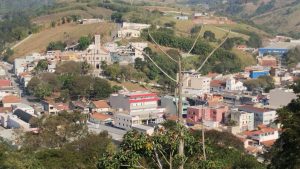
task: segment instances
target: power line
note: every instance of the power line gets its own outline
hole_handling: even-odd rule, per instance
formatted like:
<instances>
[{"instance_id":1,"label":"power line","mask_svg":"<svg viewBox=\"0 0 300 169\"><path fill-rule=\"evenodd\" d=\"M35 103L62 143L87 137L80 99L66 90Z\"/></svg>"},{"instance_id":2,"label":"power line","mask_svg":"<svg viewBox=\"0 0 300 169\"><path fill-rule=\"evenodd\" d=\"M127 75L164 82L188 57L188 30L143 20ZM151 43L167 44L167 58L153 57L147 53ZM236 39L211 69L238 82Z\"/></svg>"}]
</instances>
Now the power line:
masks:
<instances>
[{"instance_id":1,"label":"power line","mask_svg":"<svg viewBox=\"0 0 300 169\"><path fill-rule=\"evenodd\" d=\"M159 46L157 47L167 56L173 61L176 63L178 63L178 61L173 58L162 49L160 45L156 42L150 33L149 28L148 30L148 34L153 42L157 45L155 46Z\"/></svg>"},{"instance_id":2,"label":"power line","mask_svg":"<svg viewBox=\"0 0 300 169\"><path fill-rule=\"evenodd\" d=\"M136 48L134 49L140 52L144 55L149 58L149 59L161 72L171 80L177 83L177 81L168 74L160 67L159 67L155 61L146 53L142 50L141 50L136 47L132 45L133 48ZM126 42L131 43L129 41L124 38L123 38Z\"/></svg>"},{"instance_id":3,"label":"power line","mask_svg":"<svg viewBox=\"0 0 300 169\"><path fill-rule=\"evenodd\" d=\"M201 26L201 30L200 28L198 35L193 44L193 45L189 51L188 54L189 55L194 48L201 34L203 26Z\"/></svg>"},{"instance_id":4,"label":"power line","mask_svg":"<svg viewBox=\"0 0 300 169\"><path fill-rule=\"evenodd\" d=\"M197 70L193 73L191 74L194 75L201 70L210 57L214 54L216 50L217 50L225 43L228 38L230 33L231 33L231 31L230 29L226 37L222 42L223 43L221 43L208 55L204 61ZM188 77L186 77L182 80L184 81L187 80Z\"/></svg>"}]
</instances>

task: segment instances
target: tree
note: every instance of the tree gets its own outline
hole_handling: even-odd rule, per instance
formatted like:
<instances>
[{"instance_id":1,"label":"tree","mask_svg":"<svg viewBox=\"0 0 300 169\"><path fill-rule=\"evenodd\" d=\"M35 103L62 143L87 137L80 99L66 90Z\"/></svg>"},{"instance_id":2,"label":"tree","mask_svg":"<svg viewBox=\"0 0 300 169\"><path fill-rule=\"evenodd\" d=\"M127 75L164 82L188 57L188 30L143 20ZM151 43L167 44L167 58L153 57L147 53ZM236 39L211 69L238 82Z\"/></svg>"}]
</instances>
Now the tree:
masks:
<instances>
[{"instance_id":1,"label":"tree","mask_svg":"<svg viewBox=\"0 0 300 169\"><path fill-rule=\"evenodd\" d=\"M250 37L248 41L247 40L247 44L249 47L258 48L262 46L262 40L260 36L253 32L252 31L249 35Z\"/></svg>"},{"instance_id":2,"label":"tree","mask_svg":"<svg viewBox=\"0 0 300 169\"><path fill-rule=\"evenodd\" d=\"M78 41L79 44L78 47L79 50L83 50L87 49L88 46L92 43L92 39L91 38L87 36L82 36L84 37L80 37L80 39Z\"/></svg>"},{"instance_id":3,"label":"tree","mask_svg":"<svg viewBox=\"0 0 300 169\"><path fill-rule=\"evenodd\" d=\"M300 110L300 97L294 100L289 104L281 109L277 110L278 114L277 123L281 124L282 132L279 139L277 139L271 150L270 154L271 158L271 162L269 166L270 169L279 169L283 168L288 169L295 169L300 168ZM299 93L300 82L296 82L298 83L294 87L294 92Z\"/></svg>"},{"instance_id":4,"label":"tree","mask_svg":"<svg viewBox=\"0 0 300 169\"><path fill-rule=\"evenodd\" d=\"M256 89L260 89L260 88L264 89L265 92L269 92L271 89L275 88L274 79L270 76L262 76L256 79L253 79L245 81L244 84L250 92L251 91Z\"/></svg>"},{"instance_id":5,"label":"tree","mask_svg":"<svg viewBox=\"0 0 300 169\"><path fill-rule=\"evenodd\" d=\"M189 32L193 35L197 34L197 32L198 34L201 29L201 26L194 26L191 30L191 32Z\"/></svg>"},{"instance_id":6,"label":"tree","mask_svg":"<svg viewBox=\"0 0 300 169\"><path fill-rule=\"evenodd\" d=\"M177 168L183 163L185 168L197 169L201 168L208 169L237 168L242 168L246 166L252 169L263 169L264 167L255 158L245 154L244 152L242 143L235 137L226 133L214 131L210 134L206 141L207 145L207 159L205 162L202 152L201 131L190 131L173 121L167 121L157 128L155 130L152 136L141 134L135 131L128 132L124 137L123 141L120 145L120 149L113 153L106 153L103 158L100 159L98 167L99 169L116 168L151 168L155 169L157 168L161 169L170 168L170 169ZM183 138L185 142L185 157L180 157L177 152L181 137L180 130L184 130ZM226 138L224 141L219 139L224 137Z\"/></svg>"},{"instance_id":7,"label":"tree","mask_svg":"<svg viewBox=\"0 0 300 169\"><path fill-rule=\"evenodd\" d=\"M173 21L169 21L171 22L168 22L164 24L166 28L167 27L170 28L174 28L176 24L177 23Z\"/></svg>"},{"instance_id":8,"label":"tree","mask_svg":"<svg viewBox=\"0 0 300 169\"><path fill-rule=\"evenodd\" d=\"M52 93L52 89L50 85L49 84L41 83L34 89L34 96L40 99L44 99L46 96L50 96Z\"/></svg>"},{"instance_id":9,"label":"tree","mask_svg":"<svg viewBox=\"0 0 300 169\"><path fill-rule=\"evenodd\" d=\"M57 41L55 42L50 42L47 47L46 49L47 51L58 50L62 51L65 50L66 45L67 47L66 43L65 43L61 41Z\"/></svg>"},{"instance_id":10,"label":"tree","mask_svg":"<svg viewBox=\"0 0 300 169\"><path fill-rule=\"evenodd\" d=\"M114 12L113 14L112 12L111 19L111 20L117 23L119 23L123 22L123 21L122 17L123 19L123 14L119 12Z\"/></svg>"},{"instance_id":11,"label":"tree","mask_svg":"<svg viewBox=\"0 0 300 169\"><path fill-rule=\"evenodd\" d=\"M293 49L290 49L284 58L285 61L287 66L290 68L292 68L296 66L300 61L300 47L297 47Z\"/></svg>"},{"instance_id":12,"label":"tree","mask_svg":"<svg viewBox=\"0 0 300 169\"><path fill-rule=\"evenodd\" d=\"M56 22L54 21L51 22L51 26L52 28L56 27Z\"/></svg>"},{"instance_id":13,"label":"tree","mask_svg":"<svg viewBox=\"0 0 300 169\"><path fill-rule=\"evenodd\" d=\"M120 63L114 63L111 65L103 66L104 75L109 77L110 78L114 80L116 80L121 77L121 68L119 64Z\"/></svg>"},{"instance_id":14,"label":"tree","mask_svg":"<svg viewBox=\"0 0 300 169\"><path fill-rule=\"evenodd\" d=\"M55 73L58 74L81 74L82 72L82 67L81 63L73 61L66 61L68 62L64 62L57 65Z\"/></svg>"},{"instance_id":15,"label":"tree","mask_svg":"<svg viewBox=\"0 0 300 169\"><path fill-rule=\"evenodd\" d=\"M87 74L91 71L92 67L91 65L86 62L88 61L85 61L81 63L81 73L82 75L86 75Z\"/></svg>"},{"instance_id":16,"label":"tree","mask_svg":"<svg viewBox=\"0 0 300 169\"><path fill-rule=\"evenodd\" d=\"M123 89L123 87L117 85L113 85L115 86L112 86L112 92L118 92L118 91Z\"/></svg>"},{"instance_id":17,"label":"tree","mask_svg":"<svg viewBox=\"0 0 300 169\"><path fill-rule=\"evenodd\" d=\"M7 48L5 51L4 56L3 54L3 59L4 61L8 61L8 60L14 53L14 52L11 48Z\"/></svg>"},{"instance_id":18,"label":"tree","mask_svg":"<svg viewBox=\"0 0 300 169\"><path fill-rule=\"evenodd\" d=\"M93 89L91 93L92 98L97 99L103 99L108 98L111 93L112 93L112 89L111 86L108 81L103 79L97 78L94 79Z\"/></svg>"},{"instance_id":19,"label":"tree","mask_svg":"<svg viewBox=\"0 0 300 169\"><path fill-rule=\"evenodd\" d=\"M209 31L205 31L203 37L203 38L212 42L216 40L215 35L213 32Z\"/></svg>"},{"instance_id":20,"label":"tree","mask_svg":"<svg viewBox=\"0 0 300 169\"><path fill-rule=\"evenodd\" d=\"M45 59L41 60L40 60L37 65L34 69L38 72L46 71L48 68L48 61Z\"/></svg>"},{"instance_id":21,"label":"tree","mask_svg":"<svg viewBox=\"0 0 300 169\"><path fill-rule=\"evenodd\" d=\"M87 129L85 116L79 112L71 112L61 111L58 115L54 116L50 116L44 115L40 118L35 118L30 121L31 125L36 126L39 130L38 134L30 132L25 134L22 140L23 148L27 151L34 151L41 148L60 148L66 144L71 142L72 140L76 140L83 137L87 136Z\"/></svg>"}]
</instances>

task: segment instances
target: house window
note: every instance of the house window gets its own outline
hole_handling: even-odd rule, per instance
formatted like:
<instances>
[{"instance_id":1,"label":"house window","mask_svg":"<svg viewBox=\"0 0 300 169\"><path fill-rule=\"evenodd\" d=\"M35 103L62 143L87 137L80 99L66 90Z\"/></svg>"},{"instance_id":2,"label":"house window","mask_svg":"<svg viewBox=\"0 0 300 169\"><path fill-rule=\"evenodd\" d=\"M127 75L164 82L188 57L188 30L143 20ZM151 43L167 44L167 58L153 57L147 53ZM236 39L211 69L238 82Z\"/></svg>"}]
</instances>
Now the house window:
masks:
<instances>
[{"instance_id":1,"label":"house window","mask_svg":"<svg viewBox=\"0 0 300 169\"><path fill-rule=\"evenodd\" d=\"M191 87L191 80L188 80L188 87Z\"/></svg>"}]
</instances>

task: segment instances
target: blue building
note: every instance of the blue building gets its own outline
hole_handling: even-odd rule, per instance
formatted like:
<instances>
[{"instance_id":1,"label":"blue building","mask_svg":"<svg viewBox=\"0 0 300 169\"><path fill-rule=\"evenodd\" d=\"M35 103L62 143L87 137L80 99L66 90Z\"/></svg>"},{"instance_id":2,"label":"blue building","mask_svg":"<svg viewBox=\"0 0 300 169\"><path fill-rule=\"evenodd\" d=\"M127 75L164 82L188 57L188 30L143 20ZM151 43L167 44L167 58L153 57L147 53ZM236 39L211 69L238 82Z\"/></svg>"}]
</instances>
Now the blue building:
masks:
<instances>
[{"instance_id":1,"label":"blue building","mask_svg":"<svg viewBox=\"0 0 300 169\"><path fill-rule=\"evenodd\" d=\"M255 79L262 76L268 76L270 74L269 71L270 70L251 70L250 73L250 78Z\"/></svg>"},{"instance_id":2,"label":"blue building","mask_svg":"<svg viewBox=\"0 0 300 169\"><path fill-rule=\"evenodd\" d=\"M261 57L267 55L272 55L282 57L291 49L296 47L300 45L300 41L296 40L292 40L289 42L275 42L268 44L270 45L262 48L259 48L258 50L260 58Z\"/></svg>"},{"instance_id":3,"label":"blue building","mask_svg":"<svg viewBox=\"0 0 300 169\"><path fill-rule=\"evenodd\" d=\"M288 48L259 48L259 56L262 56L260 57L267 55L272 55L279 56L281 57L285 55L289 50Z\"/></svg>"}]
</instances>

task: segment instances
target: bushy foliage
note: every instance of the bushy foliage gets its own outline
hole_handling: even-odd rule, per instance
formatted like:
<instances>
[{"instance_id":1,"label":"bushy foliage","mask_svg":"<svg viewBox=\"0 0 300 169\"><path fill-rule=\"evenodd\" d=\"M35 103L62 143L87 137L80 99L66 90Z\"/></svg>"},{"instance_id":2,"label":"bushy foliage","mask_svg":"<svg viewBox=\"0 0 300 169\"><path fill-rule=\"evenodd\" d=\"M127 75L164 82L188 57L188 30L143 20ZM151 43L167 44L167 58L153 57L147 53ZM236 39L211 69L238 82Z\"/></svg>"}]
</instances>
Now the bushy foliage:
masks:
<instances>
[{"instance_id":1,"label":"bushy foliage","mask_svg":"<svg viewBox=\"0 0 300 169\"><path fill-rule=\"evenodd\" d=\"M108 81L100 78L95 78L85 74L89 69L85 67L86 63L67 62L57 66L56 73L45 73L39 74L31 79L27 87L27 92L30 94L35 96L40 99L44 99L45 97L49 96L54 92L60 92L61 95L59 99L62 101L66 101L69 99L76 99L85 97L91 99L100 99L107 98L111 94L112 90L111 86Z\"/></svg>"},{"instance_id":2,"label":"bushy foliage","mask_svg":"<svg viewBox=\"0 0 300 169\"><path fill-rule=\"evenodd\" d=\"M108 153L102 158L100 160L98 167L99 169L114 168L121 168L125 167L130 168L177 168L182 163L184 163L184 168L198 169L199 168L210 169L237 168L262 169L265 167L258 163L255 158L244 154L242 143L236 138L225 133L221 133L214 131L206 136L206 148L207 160L204 161L201 138L202 138L201 131L196 131L192 132L175 122L167 121L160 127L156 129L152 136L141 134L135 131L131 131L126 134L123 141L120 146L120 149L114 153ZM184 139L185 150L184 157L180 157L178 154L178 148L181 139ZM221 142L219 138L215 138L215 133L227 141ZM182 130L184 134L181 136Z\"/></svg>"},{"instance_id":3,"label":"bushy foliage","mask_svg":"<svg viewBox=\"0 0 300 169\"><path fill-rule=\"evenodd\" d=\"M11 147L4 142L0 141L0 168L12 168L17 169L32 168L51 169L55 168L59 169L62 168L66 169L83 168L95 168L97 163L98 159L102 158L102 155L107 152L113 153L116 148L107 132L103 132L99 134L91 134L87 132L86 125L86 117L78 112L62 112L56 116L49 116L45 115L40 118L30 122L36 125L39 129L38 133L28 132L19 138L22 145L21 149L18 150Z\"/></svg>"},{"instance_id":4,"label":"bushy foliage","mask_svg":"<svg viewBox=\"0 0 300 169\"><path fill-rule=\"evenodd\" d=\"M67 47L66 43L65 43L61 41L58 41L54 42L50 42L47 47L46 50L49 51L54 50L58 50L62 51L65 50L66 45Z\"/></svg>"},{"instance_id":5,"label":"bushy foliage","mask_svg":"<svg viewBox=\"0 0 300 169\"><path fill-rule=\"evenodd\" d=\"M12 13L6 14L1 17L2 18L0 22L0 50L1 52L6 49L6 45L13 42L23 39L34 31L36 27L32 24L31 23L29 18L27 14L26 13L16 12L17 13ZM7 60L10 55L6 55L6 60Z\"/></svg>"},{"instance_id":6,"label":"bushy foliage","mask_svg":"<svg viewBox=\"0 0 300 169\"><path fill-rule=\"evenodd\" d=\"M84 37L80 37L80 39L78 41L79 44L77 48L79 50L84 50L88 48L88 47L92 42L92 37L90 36L82 36Z\"/></svg>"},{"instance_id":7,"label":"bushy foliage","mask_svg":"<svg viewBox=\"0 0 300 169\"><path fill-rule=\"evenodd\" d=\"M300 47L297 47L293 49L290 49L284 58L284 60L286 64L289 68L294 68L300 61Z\"/></svg>"},{"instance_id":8,"label":"bushy foliage","mask_svg":"<svg viewBox=\"0 0 300 169\"><path fill-rule=\"evenodd\" d=\"M300 99L299 97L291 102L291 103L277 111L278 113L277 123L281 124L282 128L282 132L279 139L276 141L269 154L268 154L271 160L269 167L271 169L279 169L283 168L290 169L296 169L300 168L300 124ZM293 88L295 93L300 93L300 82L297 82Z\"/></svg>"},{"instance_id":9,"label":"bushy foliage","mask_svg":"<svg viewBox=\"0 0 300 169\"><path fill-rule=\"evenodd\" d=\"M256 79L253 79L245 81L244 84L250 92L251 91L255 89L262 89L266 92L268 92L272 89L275 88L274 79L270 76L262 76Z\"/></svg>"}]
</instances>

